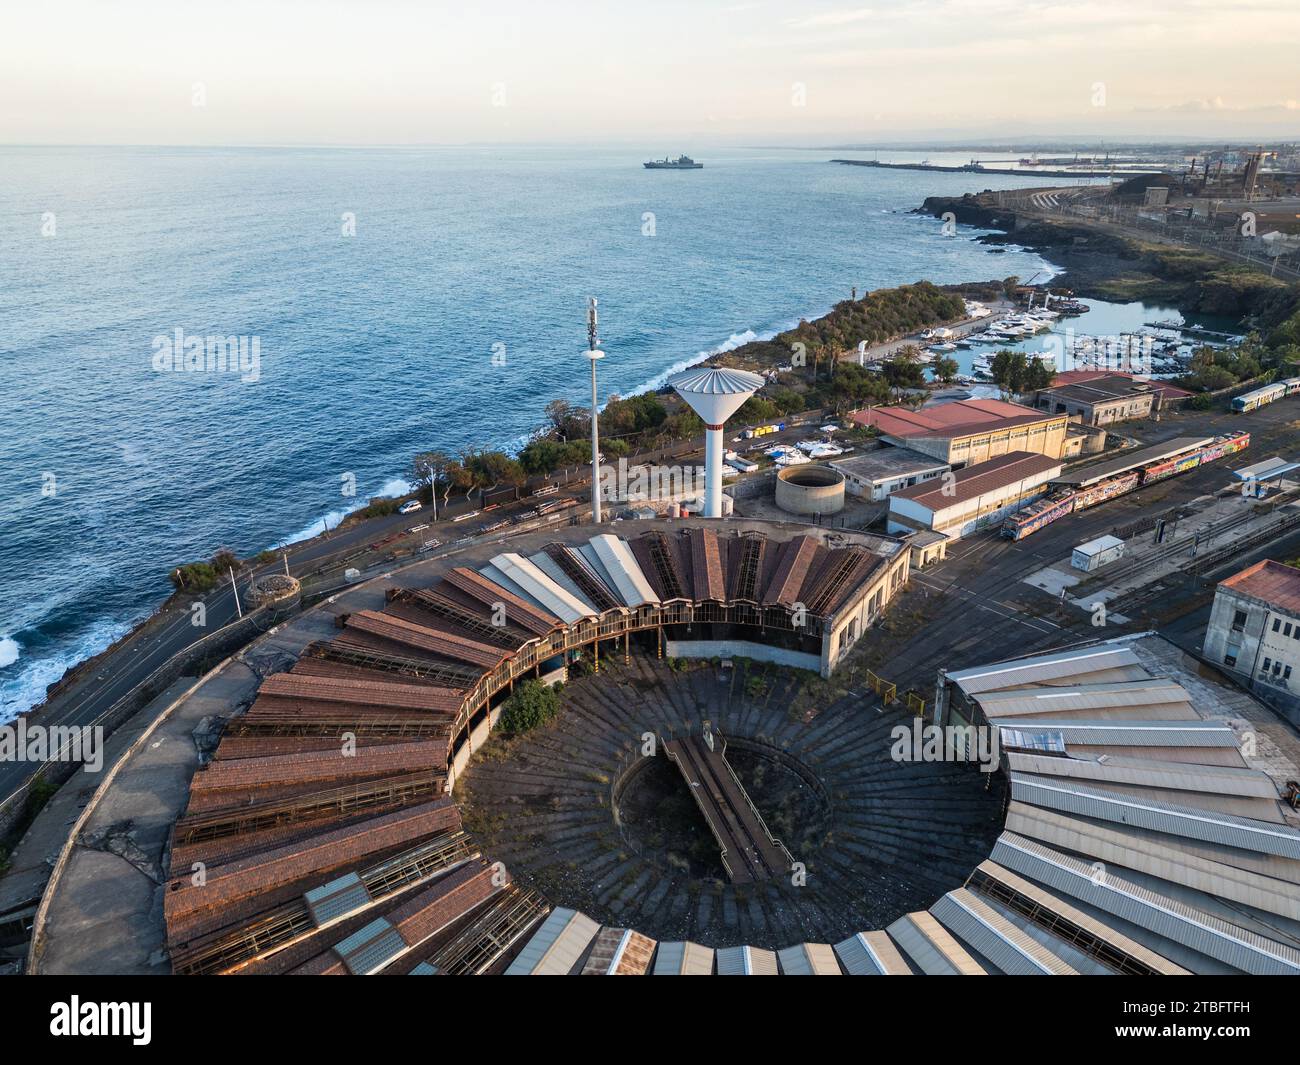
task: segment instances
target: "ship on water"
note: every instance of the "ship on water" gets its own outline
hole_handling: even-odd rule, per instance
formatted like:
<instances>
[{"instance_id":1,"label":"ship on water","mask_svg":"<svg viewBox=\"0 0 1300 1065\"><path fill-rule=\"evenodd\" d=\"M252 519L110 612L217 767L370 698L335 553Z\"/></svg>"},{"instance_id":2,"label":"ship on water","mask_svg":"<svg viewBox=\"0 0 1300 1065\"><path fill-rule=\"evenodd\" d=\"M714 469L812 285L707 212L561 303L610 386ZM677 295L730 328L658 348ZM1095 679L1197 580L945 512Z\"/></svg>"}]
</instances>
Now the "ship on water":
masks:
<instances>
[{"instance_id":1,"label":"ship on water","mask_svg":"<svg viewBox=\"0 0 1300 1065\"><path fill-rule=\"evenodd\" d=\"M661 160L646 161L643 165L646 169L668 169L679 170L703 168L703 164L696 161L683 153L676 159L665 158Z\"/></svg>"}]
</instances>

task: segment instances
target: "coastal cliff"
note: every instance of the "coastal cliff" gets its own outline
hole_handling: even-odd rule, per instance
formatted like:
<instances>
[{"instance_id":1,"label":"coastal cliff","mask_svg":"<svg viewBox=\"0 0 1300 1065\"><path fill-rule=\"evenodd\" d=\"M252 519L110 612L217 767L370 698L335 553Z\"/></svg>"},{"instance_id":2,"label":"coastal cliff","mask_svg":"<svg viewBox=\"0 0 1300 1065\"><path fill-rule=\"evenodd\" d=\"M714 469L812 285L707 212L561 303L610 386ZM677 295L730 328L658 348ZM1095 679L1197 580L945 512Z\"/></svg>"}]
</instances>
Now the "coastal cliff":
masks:
<instances>
[{"instance_id":1,"label":"coastal cliff","mask_svg":"<svg viewBox=\"0 0 1300 1065\"><path fill-rule=\"evenodd\" d=\"M973 238L986 245L1013 245L1028 248L1064 268L1065 273L1052 280L1053 288L1068 288L1078 296L1124 302L1137 301L1168 304L1188 313L1211 314L1234 318L1249 326L1267 328L1286 318L1297 307L1297 287L1271 278L1256 270L1230 264L1212 254L1124 237L1082 223L1047 221L1018 216L1014 210L997 206L984 194L967 194L960 197L927 196L918 212L938 218L950 212L960 224L1001 231Z\"/></svg>"}]
</instances>

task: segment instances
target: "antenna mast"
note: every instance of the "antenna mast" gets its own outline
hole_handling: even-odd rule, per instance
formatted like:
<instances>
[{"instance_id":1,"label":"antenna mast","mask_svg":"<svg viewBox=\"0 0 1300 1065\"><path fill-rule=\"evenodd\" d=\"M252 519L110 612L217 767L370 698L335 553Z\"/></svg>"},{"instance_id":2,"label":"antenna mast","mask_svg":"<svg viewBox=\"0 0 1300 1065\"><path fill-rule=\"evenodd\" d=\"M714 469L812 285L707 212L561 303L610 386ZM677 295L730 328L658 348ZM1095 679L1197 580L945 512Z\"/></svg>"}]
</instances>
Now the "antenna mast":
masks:
<instances>
[{"instance_id":1,"label":"antenna mast","mask_svg":"<svg viewBox=\"0 0 1300 1065\"><path fill-rule=\"evenodd\" d=\"M592 473L591 486L593 523L598 524L602 521L600 491L600 458L598 428L598 408L596 374L596 362L605 356L599 349L597 332L598 323L597 300L594 296L589 298L587 314L587 325L589 348L586 354L590 361L591 369L591 423L592 445Z\"/></svg>"}]
</instances>

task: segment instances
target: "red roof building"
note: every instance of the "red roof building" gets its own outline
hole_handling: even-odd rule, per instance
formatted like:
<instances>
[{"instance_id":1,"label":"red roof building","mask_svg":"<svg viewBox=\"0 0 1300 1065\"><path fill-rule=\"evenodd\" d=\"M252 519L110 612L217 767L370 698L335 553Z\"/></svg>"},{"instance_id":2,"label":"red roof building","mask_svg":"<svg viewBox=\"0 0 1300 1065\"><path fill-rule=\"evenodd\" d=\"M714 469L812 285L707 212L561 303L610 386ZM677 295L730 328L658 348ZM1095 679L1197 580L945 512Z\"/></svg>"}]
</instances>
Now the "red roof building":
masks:
<instances>
[{"instance_id":1,"label":"red roof building","mask_svg":"<svg viewBox=\"0 0 1300 1065\"><path fill-rule=\"evenodd\" d=\"M916 411L901 407L870 408L852 413L848 417L859 425L876 428L886 440L959 467L982 462L1016 451L1035 453L1058 459L1062 457L1068 417L994 399L972 399L939 403Z\"/></svg>"}]
</instances>

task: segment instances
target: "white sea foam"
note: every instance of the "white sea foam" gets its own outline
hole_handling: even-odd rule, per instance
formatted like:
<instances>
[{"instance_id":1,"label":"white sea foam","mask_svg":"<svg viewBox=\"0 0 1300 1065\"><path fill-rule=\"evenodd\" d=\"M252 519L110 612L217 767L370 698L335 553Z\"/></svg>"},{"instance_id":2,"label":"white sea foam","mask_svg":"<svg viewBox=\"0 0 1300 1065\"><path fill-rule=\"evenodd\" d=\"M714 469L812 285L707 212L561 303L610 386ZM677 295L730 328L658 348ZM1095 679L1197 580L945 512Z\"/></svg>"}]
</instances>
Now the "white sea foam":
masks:
<instances>
[{"instance_id":1,"label":"white sea foam","mask_svg":"<svg viewBox=\"0 0 1300 1065\"><path fill-rule=\"evenodd\" d=\"M410 483L404 478L397 477L386 480L377 491L368 494L359 492L349 506L332 510L297 532L277 542L273 547L279 547L300 542L320 535L326 531L326 527L333 530L349 514L365 507L371 498L392 497L407 494L411 489Z\"/></svg>"},{"instance_id":2,"label":"white sea foam","mask_svg":"<svg viewBox=\"0 0 1300 1065\"><path fill-rule=\"evenodd\" d=\"M13 674L0 677L0 725L44 701L47 687L59 679L69 669L102 651L133 628L133 623L101 621L86 631L77 643L55 654L33 660L21 666L21 646L10 637L0 638L0 667L8 667Z\"/></svg>"}]
</instances>

